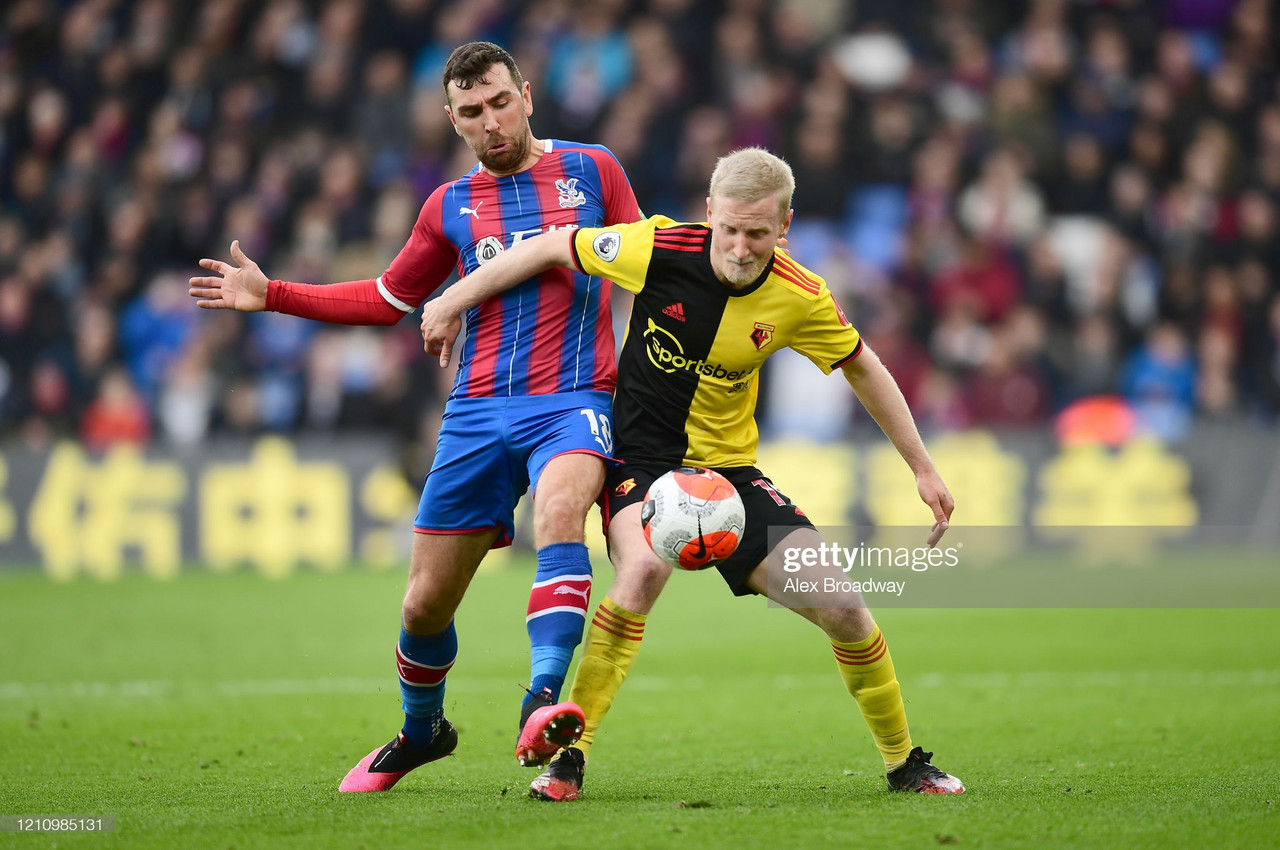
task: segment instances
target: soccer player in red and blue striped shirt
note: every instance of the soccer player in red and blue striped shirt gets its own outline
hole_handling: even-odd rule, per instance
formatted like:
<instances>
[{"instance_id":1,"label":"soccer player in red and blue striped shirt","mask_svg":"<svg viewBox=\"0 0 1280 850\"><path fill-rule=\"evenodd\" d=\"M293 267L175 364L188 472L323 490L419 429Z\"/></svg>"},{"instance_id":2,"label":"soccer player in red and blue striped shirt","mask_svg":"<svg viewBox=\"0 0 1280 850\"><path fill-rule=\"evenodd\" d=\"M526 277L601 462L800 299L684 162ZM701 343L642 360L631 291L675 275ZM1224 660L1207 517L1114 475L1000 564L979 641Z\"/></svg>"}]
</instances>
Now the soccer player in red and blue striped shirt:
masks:
<instances>
[{"instance_id":1,"label":"soccer player in red and blue striped shirt","mask_svg":"<svg viewBox=\"0 0 1280 850\"><path fill-rule=\"evenodd\" d=\"M408 771L453 752L458 734L443 716L444 682L458 650L452 617L485 552L512 542L516 501L531 485L534 489L534 536L539 561L526 619L531 642L531 683L522 710L517 756L524 763L539 764L582 732L582 712L570 703L556 703L574 651L581 640L591 585L591 568L583 536L586 513L599 494L613 450L611 399L616 377L608 279L556 267L470 310L459 368L446 405L437 451L422 493L396 656L406 721L399 735L364 758L341 782L340 791L388 790ZM317 286L270 279L233 243L231 264L205 259L200 264L221 276L192 278L190 291L200 307L246 311L271 310L341 324L393 324L418 306L456 270L462 277L515 244L538 233L633 222L641 217L633 191L619 162L603 147L533 137L528 120L533 108L529 85L506 50L485 41L458 47L446 65L443 78L450 120L480 161L470 174L437 188L424 204L407 243L380 278Z\"/></svg>"}]
</instances>

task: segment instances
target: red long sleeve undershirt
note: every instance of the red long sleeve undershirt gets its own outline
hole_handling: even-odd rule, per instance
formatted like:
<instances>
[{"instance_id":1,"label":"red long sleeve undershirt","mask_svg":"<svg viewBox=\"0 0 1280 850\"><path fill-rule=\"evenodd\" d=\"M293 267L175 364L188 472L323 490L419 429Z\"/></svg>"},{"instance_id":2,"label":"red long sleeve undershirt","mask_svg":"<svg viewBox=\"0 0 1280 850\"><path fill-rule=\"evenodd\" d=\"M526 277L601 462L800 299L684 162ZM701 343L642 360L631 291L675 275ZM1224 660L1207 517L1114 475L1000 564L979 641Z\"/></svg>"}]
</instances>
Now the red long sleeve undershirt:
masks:
<instances>
[{"instance_id":1,"label":"red long sleeve undershirt","mask_svg":"<svg viewBox=\"0 0 1280 850\"><path fill-rule=\"evenodd\" d=\"M351 325L393 325L407 314L391 304L379 293L376 280L369 279L323 285L319 285L273 280L269 281L266 299L266 310L333 323Z\"/></svg>"}]
</instances>

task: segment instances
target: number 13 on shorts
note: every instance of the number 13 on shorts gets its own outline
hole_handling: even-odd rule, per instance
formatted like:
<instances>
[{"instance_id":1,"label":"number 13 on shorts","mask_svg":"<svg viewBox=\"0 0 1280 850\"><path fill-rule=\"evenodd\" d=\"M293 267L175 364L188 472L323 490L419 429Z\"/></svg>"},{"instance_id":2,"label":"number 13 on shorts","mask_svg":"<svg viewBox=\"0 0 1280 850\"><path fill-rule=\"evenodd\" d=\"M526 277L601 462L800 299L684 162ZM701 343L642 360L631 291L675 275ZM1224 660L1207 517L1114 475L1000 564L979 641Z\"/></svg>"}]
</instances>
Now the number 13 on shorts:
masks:
<instances>
[{"instance_id":1,"label":"number 13 on shorts","mask_svg":"<svg viewBox=\"0 0 1280 850\"><path fill-rule=\"evenodd\" d=\"M613 452L613 440L611 423L608 414L589 408L583 408L579 411L587 420L592 435L596 442L601 446L603 453L612 456Z\"/></svg>"}]
</instances>

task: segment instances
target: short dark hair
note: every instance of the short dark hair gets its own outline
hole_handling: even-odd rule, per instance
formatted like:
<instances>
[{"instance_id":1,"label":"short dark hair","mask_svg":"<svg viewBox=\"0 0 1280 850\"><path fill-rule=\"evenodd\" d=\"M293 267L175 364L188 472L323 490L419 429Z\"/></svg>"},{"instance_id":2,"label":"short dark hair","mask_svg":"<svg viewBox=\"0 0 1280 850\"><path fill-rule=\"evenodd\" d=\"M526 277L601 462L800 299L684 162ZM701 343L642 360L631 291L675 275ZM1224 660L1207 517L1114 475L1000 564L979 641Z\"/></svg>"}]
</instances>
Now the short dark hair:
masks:
<instances>
[{"instance_id":1,"label":"short dark hair","mask_svg":"<svg viewBox=\"0 0 1280 850\"><path fill-rule=\"evenodd\" d=\"M484 79L494 65L501 64L507 68L518 89L523 87L523 79L513 57L505 49L491 42L478 41L461 45L453 51L444 68L442 81L447 99L449 83L454 83L459 89L467 90Z\"/></svg>"}]
</instances>

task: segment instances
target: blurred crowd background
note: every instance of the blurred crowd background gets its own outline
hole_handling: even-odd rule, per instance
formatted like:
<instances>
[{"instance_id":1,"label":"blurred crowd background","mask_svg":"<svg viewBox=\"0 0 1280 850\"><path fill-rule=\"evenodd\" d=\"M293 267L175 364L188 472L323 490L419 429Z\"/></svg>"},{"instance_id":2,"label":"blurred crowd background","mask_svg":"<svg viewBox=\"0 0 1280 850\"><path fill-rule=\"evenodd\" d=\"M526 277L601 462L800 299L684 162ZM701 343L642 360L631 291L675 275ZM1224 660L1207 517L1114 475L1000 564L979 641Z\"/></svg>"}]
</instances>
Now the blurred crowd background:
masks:
<instances>
[{"instance_id":1,"label":"blurred crowd background","mask_svg":"<svg viewBox=\"0 0 1280 850\"><path fill-rule=\"evenodd\" d=\"M604 143L622 160L645 212L702 221L706 183L716 157L740 145L762 145L788 158L797 176L792 253L825 277L855 323L895 373L924 429L1049 427L1082 400L1106 398L1138 427L1176 443L1199 418L1234 417L1273 426L1280 414L1280 100L1276 4L1268 0L582 0L9 0L0 16L0 436L38 447L66 435L96 446L161 439L185 446L222 434L388 429L408 446L429 447L450 378L424 358L413 318L392 329L344 329L273 314L199 312L185 290L200 257L225 258L232 238L273 277L318 282L376 277L400 248L426 195L475 163L442 111L441 67L454 45L481 38L508 46L533 88L535 135ZM806 363L781 357L765 375L761 403L766 432L840 438L855 415L847 392Z\"/></svg>"}]
</instances>

